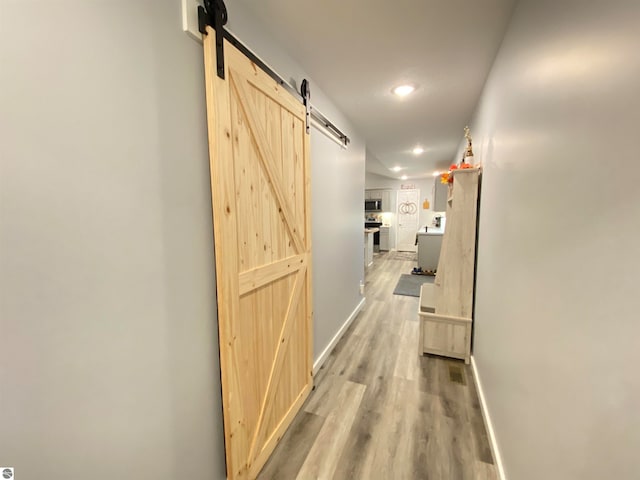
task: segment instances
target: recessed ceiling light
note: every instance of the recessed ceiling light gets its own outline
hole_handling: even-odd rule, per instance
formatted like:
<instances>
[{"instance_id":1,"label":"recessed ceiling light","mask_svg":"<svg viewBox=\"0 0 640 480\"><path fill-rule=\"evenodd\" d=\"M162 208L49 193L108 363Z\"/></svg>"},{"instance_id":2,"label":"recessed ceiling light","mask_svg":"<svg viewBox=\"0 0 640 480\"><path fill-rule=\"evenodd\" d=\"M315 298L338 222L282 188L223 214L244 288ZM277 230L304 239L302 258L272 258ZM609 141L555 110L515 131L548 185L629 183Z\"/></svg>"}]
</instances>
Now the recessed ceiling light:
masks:
<instances>
[{"instance_id":1,"label":"recessed ceiling light","mask_svg":"<svg viewBox=\"0 0 640 480\"><path fill-rule=\"evenodd\" d=\"M414 92L416 88L415 85L409 84L405 84L394 87L391 92L400 97L404 97Z\"/></svg>"},{"instance_id":2,"label":"recessed ceiling light","mask_svg":"<svg viewBox=\"0 0 640 480\"><path fill-rule=\"evenodd\" d=\"M439 176L440 175L442 174L438 171L434 171L432 175L435 177Z\"/></svg>"},{"instance_id":3,"label":"recessed ceiling light","mask_svg":"<svg viewBox=\"0 0 640 480\"><path fill-rule=\"evenodd\" d=\"M397 172L403 169L399 166L395 166L391 168L392 171Z\"/></svg>"},{"instance_id":4,"label":"recessed ceiling light","mask_svg":"<svg viewBox=\"0 0 640 480\"><path fill-rule=\"evenodd\" d=\"M417 146L415 147L414 147L412 151L414 155L419 155L423 153L424 151L423 147Z\"/></svg>"},{"instance_id":5,"label":"recessed ceiling light","mask_svg":"<svg viewBox=\"0 0 640 480\"><path fill-rule=\"evenodd\" d=\"M401 180L407 180L408 178L408 176L407 175L403 175L402 177L401 175Z\"/></svg>"}]
</instances>

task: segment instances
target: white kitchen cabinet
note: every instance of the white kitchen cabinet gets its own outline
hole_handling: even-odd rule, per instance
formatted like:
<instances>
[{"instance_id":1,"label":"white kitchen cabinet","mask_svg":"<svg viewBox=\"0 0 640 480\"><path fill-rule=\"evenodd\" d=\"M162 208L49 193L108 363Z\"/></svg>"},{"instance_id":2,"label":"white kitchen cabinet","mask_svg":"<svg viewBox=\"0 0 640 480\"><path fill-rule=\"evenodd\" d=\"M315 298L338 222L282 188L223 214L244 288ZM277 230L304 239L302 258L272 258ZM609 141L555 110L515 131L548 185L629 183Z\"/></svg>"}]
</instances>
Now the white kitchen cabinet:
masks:
<instances>
[{"instance_id":1,"label":"white kitchen cabinet","mask_svg":"<svg viewBox=\"0 0 640 480\"><path fill-rule=\"evenodd\" d=\"M377 189L369 189L365 190L365 199L381 199L381 193L379 193L383 190Z\"/></svg>"},{"instance_id":2,"label":"white kitchen cabinet","mask_svg":"<svg viewBox=\"0 0 640 480\"><path fill-rule=\"evenodd\" d=\"M386 227L382 226L384 227L380 227L379 247L380 251L389 251L390 249L390 227Z\"/></svg>"},{"instance_id":3,"label":"white kitchen cabinet","mask_svg":"<svg viewBox=\"0 0 640 480\"><path fill-rule=\"evenodd\" d=\"M383 213L384 212L390 212L391 210L391 191L389 190L382 190L381 192L381 196L382 204L381 204Z\"/></svg>"},{"instance_id":4,"label":"white kitchen cabinet","mask_svg":"<svg viewBox=\"0 0 640 480\"><path fill-rule=\"evenodd\" d=\"M381 210L384 212L391 212L391 194L392 190L388 189L366 189L365 192L365 200L372 199L379 199L382 201Z\"/></svg>"},{"instance_id":5,"label":"white kitchen cabinet","mask_svg":"<svg viewBox=\"0 0 640 480\"><path fill-rule=\"evenodd\" d=\"M439 176L435 178L434 188L433 205L433 211L438 212L442 212L446 211L447 207L448 188L448 184L442 184Z\"/></svg>"}]
</instances>

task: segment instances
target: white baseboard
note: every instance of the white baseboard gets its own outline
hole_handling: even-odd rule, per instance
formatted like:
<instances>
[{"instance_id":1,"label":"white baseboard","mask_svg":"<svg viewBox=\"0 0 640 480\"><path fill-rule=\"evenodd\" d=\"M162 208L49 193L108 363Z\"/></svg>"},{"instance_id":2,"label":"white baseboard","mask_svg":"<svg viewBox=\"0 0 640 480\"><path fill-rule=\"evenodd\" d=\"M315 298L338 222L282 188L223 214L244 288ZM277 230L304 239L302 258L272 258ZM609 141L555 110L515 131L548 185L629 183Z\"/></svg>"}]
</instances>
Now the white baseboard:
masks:
<instances>
[{"instance_id":1,"label":"white baseboard","mask_svg":"<svg viewBox=\"0 0 640 480\"><path fill-rule=\"evenodd\" d=\"M317 372L322 366L336 345L342 337L347 329L361 310L365 304L366 299L364 296L362 299L329 343L319 356L314 362L313 367L313 375L315 376Z\"/></svg>"},{"instance_id":2,"label":"white baseboard","mask_svg":"<svg viewBox=\"0 0 640 480\"><path fill-rule=\"evenodd\" d=\"M504 469L500 453L496 439L488 408L486 402L479 374L478 373L475 361L474 356L471 356L471 364L474 380L480 403L482 413L487 430L497 472L500 480L507 480Z\"/></svg>"}]
</instances>

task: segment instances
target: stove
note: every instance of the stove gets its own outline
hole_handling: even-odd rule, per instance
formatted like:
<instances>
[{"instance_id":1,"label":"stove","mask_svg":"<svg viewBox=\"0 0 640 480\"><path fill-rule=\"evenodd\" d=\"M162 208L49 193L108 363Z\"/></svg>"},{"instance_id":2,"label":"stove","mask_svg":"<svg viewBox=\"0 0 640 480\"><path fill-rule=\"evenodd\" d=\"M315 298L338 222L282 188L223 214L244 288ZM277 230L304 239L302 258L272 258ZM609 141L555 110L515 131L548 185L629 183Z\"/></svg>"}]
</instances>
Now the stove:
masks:
<instances>
[{"instance_id":1,"label":"stove","mask_svg":"<svg viewBox=\"0 0 640 480\"><path fill-rule=\"evenodd\" d=\"M378 250L379 249L380 241L380 232L375 232L373 238L374 250ZM379 228L382 226L382 222L366 222L365 220L364 228ZM375 247L377 246L378 248Z\"/></svg>"}]
</instances>

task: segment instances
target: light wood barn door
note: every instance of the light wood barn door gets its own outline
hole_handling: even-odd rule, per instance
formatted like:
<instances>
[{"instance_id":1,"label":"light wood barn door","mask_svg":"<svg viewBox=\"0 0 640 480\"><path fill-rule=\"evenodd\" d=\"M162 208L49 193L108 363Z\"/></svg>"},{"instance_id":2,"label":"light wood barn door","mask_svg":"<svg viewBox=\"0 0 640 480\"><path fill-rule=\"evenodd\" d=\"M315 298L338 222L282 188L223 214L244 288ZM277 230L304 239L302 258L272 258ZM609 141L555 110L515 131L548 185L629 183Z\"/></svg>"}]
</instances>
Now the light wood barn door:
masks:
<instances>
[{"instance_id":1,"label":"light wood barn door","mask_svg":"<svg viewBox=\"0 0 640 480\"><path fill-rule=\"evenodd\" d=\"M225 40L225 80L216 75L215 33L211 30L204 42L205 65L218 304L220 356L227 468L228 479L255 478L310 392L312 385L312 331L309 137L305 129L305 110L302 104Z\"/></svg>"}]
</instances>

